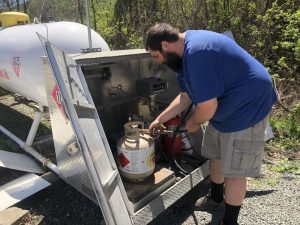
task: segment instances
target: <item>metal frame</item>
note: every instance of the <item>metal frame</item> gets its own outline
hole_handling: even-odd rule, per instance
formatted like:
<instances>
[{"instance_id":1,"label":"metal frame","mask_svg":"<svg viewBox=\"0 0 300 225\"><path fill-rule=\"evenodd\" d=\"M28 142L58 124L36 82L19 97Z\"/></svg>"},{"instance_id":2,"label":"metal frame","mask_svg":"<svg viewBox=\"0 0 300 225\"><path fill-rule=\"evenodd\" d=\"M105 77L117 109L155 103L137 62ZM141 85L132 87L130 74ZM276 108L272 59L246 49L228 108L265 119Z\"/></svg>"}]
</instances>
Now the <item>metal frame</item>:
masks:
<instances>
[{"instance_id":1,"label":"metal frame","mask_svg":"<svg viewBox=\"0 0 300 225\"><path fill-rule=\"evenodd\" d=\"M22 141L22 140L7 129L4 126L0 125L0 131L1 131L7 136L20 146L21 150L22 149L40 162L43 164L41 165L48 167L50 170L59 175L60 174L58 168L55 164L50 161L50 159L46 158L39 153L33 148L31 146L35 137L37 131L43 115L44 114L42 106L39 106L39 109L40 110L36 111L34 119L31 127L28 134L26 142Z\"/></svg>"},{"instance_id":2,"label":"metal frame","mask_svg":"<svg viewBox=\"0 0 300 225\"><path fill-rule=\"evenodd\" d=\"M88 51L91 51L92 47L92 44L91 31L89 17L89 12L88 1L86 0L84 0L84 3L86 11L86 19L88 32L89 46Z\"/></svg>"},{"instance_id":3,"label":"metal frame","mask_svg":"<svg viewBox=\"0 0 300 225\"><path fill-rule=\"evenodd\" d=\"M74 99L74 96L70 95L64 80L63 74L66 72L69 77L69 66L75 64L72 59L56 48L49 42L40 36L40 38L45 48L51 67L52 73L58 85L65 106L67 110L68 117L76 135L77 142L82 154L90 179L95 195L102 210L104 218L107 224L120 224L129 225L131 224L130 211L127 196L115 163L113 160L112 153L107 150L109 146L105 139L104 132L102 127L95 107L89 94L80 100ZM78 114L77 115L79 108L90 112L93 116L93 118L88 118L95 132L100 134L100 138L99 141L102 141L106 151L105 154L101 153L105 161L109 160L110 169L105 167L101 168L95 158L93 158L93 149L92 144L87 142L86 129L83 125ZM83 91L86 95L89 91L86 84L83 84ZM62 63L58 56L58 61L57 61L55 53L57 53L65 59ZM101 176L103 168L107 174L105 177ZM72 89L69 83L68 88ZM115 212L120 212L119 215ZM78 108L75 110L75 106ZM96 126L93 125L95 122Z\"/></svg>"},{"instance_id":4,"label":"metal frame","mask_svg":"<svg viewBox=\"0 0 300 225\"><path fill-rule=\"evenodd\" d=\"M138 225L147 224L155 218L169 207L186 194L202 181L208 176L208 162L205 162L203 165L193 171L171 187L160 195L154 199L148 204L144 207L135 213L132 218L133 222L133 225Z\"/></svg>"},{"instance_id":5,"label":"metal frame","mask_svg":"<svg viewBox=\"0 0 300 225\"><path fill-rule=\"evenodd\" d=\"M64 81L62 77L58 66L55 57L51 44L47 40L44 44L53 72L56 76L55 77L64 100L64 103L68 111L68 114L71 120L76 122L72 124L73 128L76 133L76 137L78 138L78 142L82 149L85 149L82 151L85 161L87 168L88 166L89 173L94 191L95 191L97 200L102 207L103 213L106 223L111 224L115 224L113 217L111 214L109 206L103 199L106 199L105 193L101 187L101 182L95 169L95 166L90 154L86 154L89 150L81 129L75 110L73 107L73 103L71 99L68 98L68 92L64 84Z\"/></svg>"}]
</instances>

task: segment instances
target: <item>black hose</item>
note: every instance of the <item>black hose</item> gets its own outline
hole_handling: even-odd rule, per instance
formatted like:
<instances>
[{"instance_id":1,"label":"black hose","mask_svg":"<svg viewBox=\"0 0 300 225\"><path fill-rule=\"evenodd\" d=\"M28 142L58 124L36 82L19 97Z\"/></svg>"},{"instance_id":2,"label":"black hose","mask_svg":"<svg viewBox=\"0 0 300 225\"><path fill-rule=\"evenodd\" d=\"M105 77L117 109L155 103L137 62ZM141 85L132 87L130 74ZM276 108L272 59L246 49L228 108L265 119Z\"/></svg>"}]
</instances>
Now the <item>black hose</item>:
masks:
<instances>
[{"instance_id":1,"label":"black hose","mask_svg":"<svg viewBox=\"0 0 300 225\"><path fill-rule=\"evenodd\" d=\"M176 135L177 134L179 134L187 132L187 130L178 130L177 132L176 130ZM175 131L173 132L174 134L175 132Z\"/></svg>"},{"instance_id":2,"label":"black hose","mask_svg":"<svg viewBox=\"0 0 300 225\"><path fill-rule=\"evenodd\" d=\"M180 124L175 128L172 138L171 147L170 149L172 162L174 163L175 167L177 167L181 173L182 172L184 175L188 175L188 172L183 169L179 164L175 158L174 153L174 145L176 137L179 133L186 132L186 130L179 130L181 126L181 124ZM189 113L193 105L194 104L191 104L183 117L182 121L182 125L183 123L187 117L187 116Z\"/></svg>"},{"instance_id":3,"label":"black hose","mask_svg":"<svg viewBox=\"0 0 300 225\"><path fill-rule=\"evenodd\" d=\"M163 148L164 148L161 140L161 137L160 137L156 139L159 145L159 148L162 155L165 161L168 162L169 161L167 156L166 155L166 154Z\"/></svg>"}]
</instances>

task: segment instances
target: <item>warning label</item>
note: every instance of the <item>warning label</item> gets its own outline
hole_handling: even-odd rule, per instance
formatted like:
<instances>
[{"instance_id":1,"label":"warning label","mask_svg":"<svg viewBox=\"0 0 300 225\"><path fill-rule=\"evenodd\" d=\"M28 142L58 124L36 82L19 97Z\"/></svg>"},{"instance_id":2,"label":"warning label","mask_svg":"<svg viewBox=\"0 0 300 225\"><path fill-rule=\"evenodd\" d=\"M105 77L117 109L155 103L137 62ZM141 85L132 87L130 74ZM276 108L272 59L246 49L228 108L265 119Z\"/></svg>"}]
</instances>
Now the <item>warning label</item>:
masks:
<instances>
[{"instance_id":1,"label":"warning label","mask_svg":"<svg viewBox=\"0 0 300 225\"><path fill-rule=\"evenodd\" d=\"M57 106L63 115L66 120L68 119L68 118L65 112L63 105L63 100L60 92L59 89L58 85L56 84L52 92L52 96Z\"/></svg>"},{"instance_id":2,"label":"warning label","mask_svg":"<svg viewBox=\"0 0 300 225\"><path fill-rule=\"evenodd\" d=\"M10 79L6 70L0 70L0 77L5 79L10 80Z\"/></svg>"},{"instance_id":3,"label":"warning label","mask_svg":"<svg viewBox=\"0 0 300 225\"><path fill-rule=\"evenodd\" d=\"M127 166L130 162L123 153L120 153L118 156L118 160L121 166L123 167Z\"/></svg>"},{"instance_id":4,"label":"warning label","mask_svg":"<svg viewBox=\"0 0 300 225\"><path fill-rule=\"evenodd\" d=\"M21 65L21 58L19 57L13 57L12 60L12 67L17 77L19 78Z\"/></svg>"},{"instance_id":5,"label":"warning label","mask_svg":"<svg viewBox=\"0 0 300 225\"><path fill-rule=\"evenodd\" d=\"M155 166L155 156L154 145L151 146L147 148L134 150L127 150L118 148L118 159L119 163L121 166L122 171L126 172L139 174L144 173L146 173L152 170Z\"/></svg>"}]
</instances>

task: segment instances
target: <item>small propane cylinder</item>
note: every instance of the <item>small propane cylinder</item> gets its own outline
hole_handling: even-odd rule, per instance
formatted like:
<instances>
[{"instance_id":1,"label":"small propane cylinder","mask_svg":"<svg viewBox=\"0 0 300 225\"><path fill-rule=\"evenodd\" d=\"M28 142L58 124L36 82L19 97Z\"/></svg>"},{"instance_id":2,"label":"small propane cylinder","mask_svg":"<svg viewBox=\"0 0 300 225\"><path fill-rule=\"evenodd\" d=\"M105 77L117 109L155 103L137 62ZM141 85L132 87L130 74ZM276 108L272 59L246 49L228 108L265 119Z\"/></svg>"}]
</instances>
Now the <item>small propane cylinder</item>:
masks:
<instances>
[{"instance_id":1,"label":"small propane cylinder","mask_svg":"<svg viewBox=\"0 0 300 225\"><path fill-rule=\"evenodd\" d=\"M118 142L117 147L117 159L120 172L121 175L126 178L130 181L136 182L144 180L154 172L155 166L155 156L154 141L148 134L144 134L140 133L139 125L144 130L144 123L140 121L134 121L125 124L124 127L125 132L125 136L121 138Z\"/></svg>"}]
</instances>

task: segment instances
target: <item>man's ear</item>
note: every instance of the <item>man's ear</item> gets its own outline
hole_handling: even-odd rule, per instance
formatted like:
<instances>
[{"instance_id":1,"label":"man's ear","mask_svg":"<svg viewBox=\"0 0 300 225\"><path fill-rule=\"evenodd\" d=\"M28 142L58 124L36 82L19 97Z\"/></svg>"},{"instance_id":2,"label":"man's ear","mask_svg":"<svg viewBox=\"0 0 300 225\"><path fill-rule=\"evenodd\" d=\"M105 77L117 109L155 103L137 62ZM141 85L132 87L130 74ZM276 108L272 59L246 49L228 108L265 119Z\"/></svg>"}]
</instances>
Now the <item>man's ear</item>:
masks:
<instances>
[{"instance_id":1,"label":"man's ear","mask_svg":"<svg viewBox=\"0 0 300 225\"><path fill-rule=\"evenodd\" d=\"M165 41L162 41L161 44L163 52L164 51L168 51L170 46L169 42Z\"/></svg>"}]
</instances>

